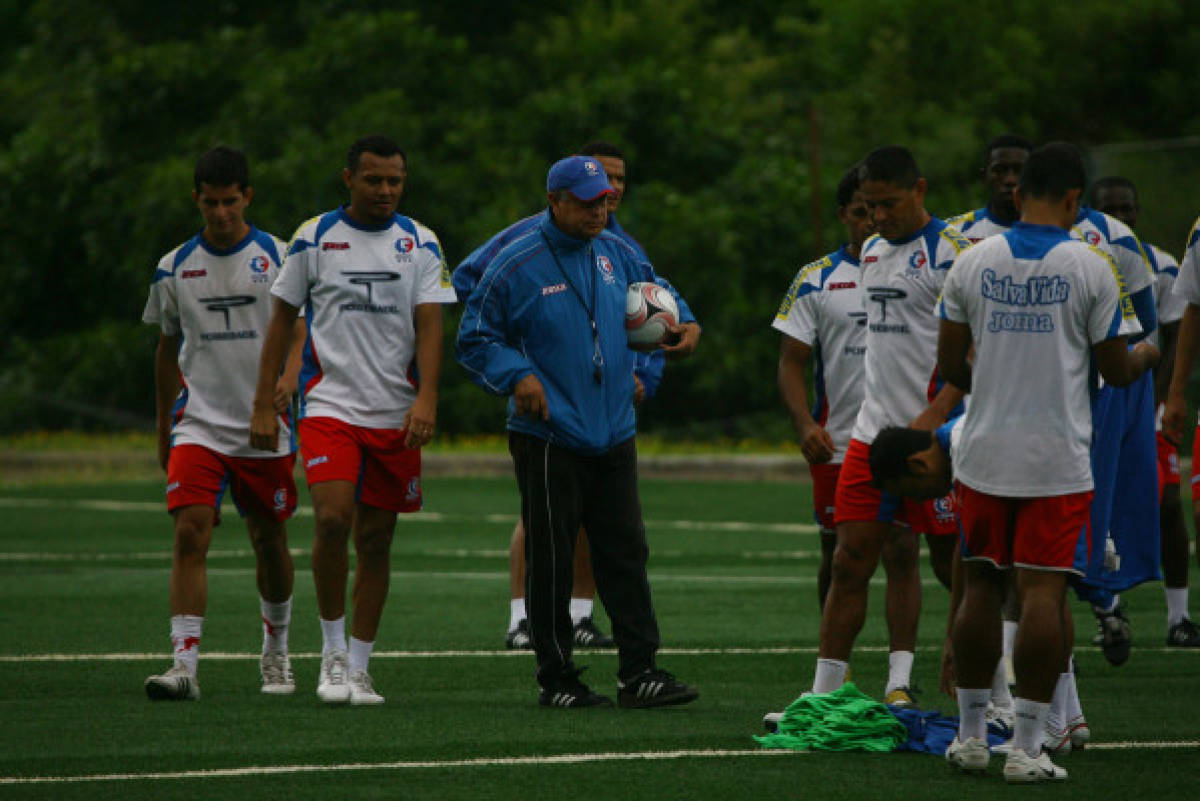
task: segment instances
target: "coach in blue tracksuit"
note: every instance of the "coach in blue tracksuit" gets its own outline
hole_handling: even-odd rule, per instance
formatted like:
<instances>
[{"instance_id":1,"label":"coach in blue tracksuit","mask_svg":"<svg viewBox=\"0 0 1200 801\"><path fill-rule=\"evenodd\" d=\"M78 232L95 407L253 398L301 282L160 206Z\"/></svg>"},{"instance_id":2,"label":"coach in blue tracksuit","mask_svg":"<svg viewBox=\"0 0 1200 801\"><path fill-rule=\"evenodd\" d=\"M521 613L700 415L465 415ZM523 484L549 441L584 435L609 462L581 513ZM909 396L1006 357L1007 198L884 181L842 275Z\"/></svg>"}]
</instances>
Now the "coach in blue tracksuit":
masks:
<instances>
[{"instance_id":1,"label":"coach in blue tracksuit","mask_svg":"<svg viewBox=\"0 0 1200 801\"><path fill-rule=\"evenodd\" d=\"M575 537L581 523L588 531L596 585L611 620L619 651L618 700L623 707L659 706L693 701L699 693L655 665L659 636L646 573L647 548L637 488L634 397L634 354L628 347L624 324L625 297L630 282L656 281L676 295L681 320L664 351L675 358L693 352L701 332L685 302L627 242L606 231L608 194L613 191L599 163L592 157L573 156L553 164L547 176L548 214L505 247L487 268L467 301L456 344L457 358L477 384L494 394L511 395L507 428L520 492L527 539L527 606L543 706L572 707L610 705L612 700L589 690L572 661L572 627L568 609Z\"/></svg>"}]
</instances>

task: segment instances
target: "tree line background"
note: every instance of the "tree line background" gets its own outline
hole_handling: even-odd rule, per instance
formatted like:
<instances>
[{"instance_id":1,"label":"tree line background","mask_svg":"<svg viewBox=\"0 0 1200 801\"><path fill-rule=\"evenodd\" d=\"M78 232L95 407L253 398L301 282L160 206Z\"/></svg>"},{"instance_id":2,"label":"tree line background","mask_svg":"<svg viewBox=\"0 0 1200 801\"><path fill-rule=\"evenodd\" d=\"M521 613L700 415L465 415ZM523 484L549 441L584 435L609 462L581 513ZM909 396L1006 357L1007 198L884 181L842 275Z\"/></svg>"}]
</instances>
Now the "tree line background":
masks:
<instances>
[{"instance_id":1,"label":"tree line background","mask_svg":"<svg viewBox=\"0 0 1200 801\"><path fill-rule=\"evenodd\" d=\"M494 231L543 207L547 165L593 138L612 140L626 150L631 188L618 216L694 308L705 330L697 356L670 366L659 396L642 412L642 427L670 437L789 436L774 382L779 340L768 324L795 270L839 243L832 193L843 170L875 146L897 142L913 149L930 183L928 208L943 218L985 204L980 175L985 141L1002 131L1076 142L1090 154L1094 174L1122 172L1139 182L1144 210L1138 233L1179 256L1190 224L1200 210L1200 110L1194 85L1200 45L1196 3L1175 0L963 3L940 0L748 0L735 4L713 0L541 0L414 0L387 8L357 0L304 0L163 5L145 0L0 0L0 423L0 430L138 428L152 424L154 330L139 321L157 258L200 229L202 222L190 199L192 166L199 153L221 142L247 151L256 193L249 218L286 240L302 221L345 200L339 174L348 143L367 132L391 134L409 153L409 181L400 209L438 232L451 268ZM450 355L459 312L450 309L439 423L446 433L498 432L504 405L471 385Z\"/></svg>"}]
</instances>

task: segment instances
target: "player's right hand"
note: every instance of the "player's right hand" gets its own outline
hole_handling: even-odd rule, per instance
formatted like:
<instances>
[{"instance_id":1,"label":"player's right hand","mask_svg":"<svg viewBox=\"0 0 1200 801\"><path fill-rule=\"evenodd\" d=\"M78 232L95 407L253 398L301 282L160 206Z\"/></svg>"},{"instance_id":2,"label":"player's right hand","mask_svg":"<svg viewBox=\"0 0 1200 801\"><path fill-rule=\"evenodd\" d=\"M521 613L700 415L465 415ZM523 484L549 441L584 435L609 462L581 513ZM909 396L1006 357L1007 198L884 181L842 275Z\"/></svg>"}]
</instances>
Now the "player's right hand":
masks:
<instances>
[{"instance_id":1,"label":"player's right hand","mask_svg":"<svg viewBox=\"0 0 1200 801\"><path fill-rule=\"evenodd\" d=\"M515 385L513 394L516 413L545 421L550 419L548 407L543 386L534 374L529 374L523 378Z\"/></svg>"},{"instance_id":2,"label":"player's right hand","mask_svg":"<svg viewBox=\"0 0 1200 801\"><path fill-rule=\"evenodd\" d=\"M1184 438L1187 421L1187 404L1185 399L1181 396L1170 394L1165 403L1162 424L1162 432L1165 438L1177 447Z\"/></svg>"},{"instance_id":3,"label":"player's right hand","mask_svg":"<svg viewBox=\"0 0 1200 801\"><path fill-rule=\"evenodd\" d=\"M278 442L279 424L273 405L269 405L265 408L261 408L256 404L253 411L250 427L250 446L256 449L273 452L277 450Z\"/></svg>"},{"instance_id":4,"label":"player's right hand","mask_svg":"<svg viewBox=\"0 0 1200 801\"><path fill-rule=\"evenodd\" d=\"M805 431L800 443L802 452L807 462L811 464L822 464L828 462L834 455L835 447L831 437L827 431L819 425L814 424Z\"/></svg>"}]
</instances>

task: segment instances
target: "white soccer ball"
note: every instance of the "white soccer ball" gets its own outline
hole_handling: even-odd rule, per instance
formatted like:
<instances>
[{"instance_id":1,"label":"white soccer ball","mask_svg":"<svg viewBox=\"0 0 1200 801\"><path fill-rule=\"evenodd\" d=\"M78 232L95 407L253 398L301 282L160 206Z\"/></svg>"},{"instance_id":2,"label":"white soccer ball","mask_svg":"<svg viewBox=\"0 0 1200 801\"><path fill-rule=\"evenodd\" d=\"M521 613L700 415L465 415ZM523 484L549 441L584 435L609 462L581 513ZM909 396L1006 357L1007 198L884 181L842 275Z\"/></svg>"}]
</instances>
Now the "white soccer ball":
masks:
<instances>
[{"instance_id":1,"label":"white soccer ball","mask_svg":"<svg viewBox=\"0 0 1200 801\"><path fill-rule=\"evenodd\" d=\"M667 336L669 327L679 323L679 311L673 296L668 290L652 282L636 282L629 285L626 298L626 328L628 341L631 347L645 351L657 349Z\"/></svg>"}]
</instances>

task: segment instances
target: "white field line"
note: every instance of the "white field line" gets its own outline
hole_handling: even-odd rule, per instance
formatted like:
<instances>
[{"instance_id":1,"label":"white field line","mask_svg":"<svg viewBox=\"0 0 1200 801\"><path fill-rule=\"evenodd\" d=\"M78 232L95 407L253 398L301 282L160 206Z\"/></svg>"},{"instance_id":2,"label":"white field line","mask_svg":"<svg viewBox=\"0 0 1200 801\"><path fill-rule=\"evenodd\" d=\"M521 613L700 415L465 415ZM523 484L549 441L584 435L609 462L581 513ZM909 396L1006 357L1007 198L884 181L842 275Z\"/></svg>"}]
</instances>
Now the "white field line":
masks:
<instances>
[{"instance_id":1,"label":"white field line","mask_svg":"<svg viewBox=\"0 0 1200 801\"><path fill-rule=\"evenodd\" d=\"M71 776L0 777L0 785L54 784L226 778L237 777L317 773L331 773L376 770L405 770L558 765L615 762L756 757L779 757L798 758L815 752L799 752L783 749L698 749L665 751L584 753L511 757L484 757L461 759L320 765L282 765L165 772L94 774ZM1194 748L1200 747L1200 741L1158 741L1089 743L1087 748L1101 750L1160 750Z\"/></svg>"},{"instance_id":2,"label":"white field line","mask_svg":"<svg viewBox=\"0 0 1200 801\"><path fill-rule=\"evenodd\" d=\"M113 512L151 512L166 514L165 502L114 501L102 499L0 498L0 508L47 508ZM813 523L757 523L737 521L645 520L647 528L692 531L745 532L750 531L794 534L815 534L820 529ZM457 523L474 521L491 523L516 524L517 514L458 515L437 512L419 512L397 516L400 523ZM296 516L312 517L312 509L307 505L296 509Z\"/></svg>"},{"instance_id":3,"label":"white field line","mask_svg":"<svg viewBox=\"0 0 1200 801\"><path fill-rule=\"evenodd\" d=\"M35 663L85 663L159 661L164 658L163 652L72 653L10 654L0 655L0 664ZM451 649L447 650L381 650L372 652L372 659L410 660L456 658L530 658L531 652L522 650L496 649ZM802 655L815 655L819 649L815 646L713 647L664 647L657 652L662 655L677 656ZM260 653L238 652L204 651L201 658L205 661L237 661L258 662ZM1143 653L1178 655L1182 658L1194 658L1200 650L1158 646L1138 648ZM293 660L316 660L322 657L319 652L293 652L288 655ZM854 651L862 653L888 653L888 646L856 646ZM942 645L917 646L917 651L941 654ZM616 654L615 648L593 649L595 653ZM1079 646L1088 650L1099 650L1099 646Z\"/></svg>"}]
</instances>

